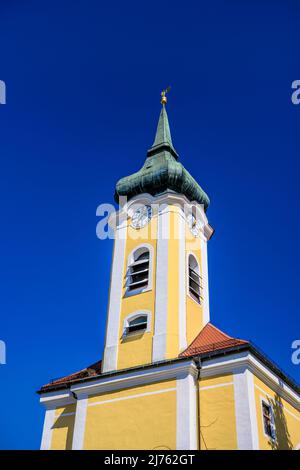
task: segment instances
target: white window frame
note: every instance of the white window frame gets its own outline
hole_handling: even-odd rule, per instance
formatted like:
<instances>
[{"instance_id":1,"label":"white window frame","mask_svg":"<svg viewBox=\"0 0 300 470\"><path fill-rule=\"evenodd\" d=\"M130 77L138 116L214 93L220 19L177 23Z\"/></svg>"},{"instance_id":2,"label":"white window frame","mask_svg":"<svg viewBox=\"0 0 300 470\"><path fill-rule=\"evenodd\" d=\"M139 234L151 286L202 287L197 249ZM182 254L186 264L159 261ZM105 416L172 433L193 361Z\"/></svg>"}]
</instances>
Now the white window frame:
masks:
<instances>
[{"instance_id":1,"label":"white window frame","mask_svg":"<svg viewBox=\"0 0 300 470\"><path fill-rule=\"evenodd\" d=\"M196 238L200 238L201 234L203 234L204 230L205 222L202 211L194 204L192 204L185 213L186 224L188 228L191 235ZM194 235L189 225L189 216L194 216L197 224L198 232L195 236L195 233Z\"/></svg>"},{"instance_id":2,"label":"white window frame","mask_svg":"<svg viewBox=\"0 0 300 470\"><path fill-rule=\"evenodd\" d=\"M264 436L269 440L272 440L274 443L276 440L276 436L277 436L276 432L276 428L274 418L274 413L272 404L270 404L266 398L262 396L260 397L261 407L261 416L263 431ZM263 411L263 403L269 407L270 407L271 413L271 425L272 429L274 432L274 437L268 435L265 431L265 427Z\"/></svg>"},{"instance_id":3,"label":"white window frame","mask_svg":"<svg viewBox=\"0 0 300 470\"><path fill-rule=\"evenodd\" d=\"M193 254L191 251L187 253L186 264L186 279L187 293L188 297L192 299L198 306L202 306L203 304L203 292L204 294L203 280L201 268L201 264L194 252ZM190 256L194 256L193 257L196 261L199 269L200 283L200 302L199 302L191 295L189 287L189 260Z\"/></svg>"},{"instance_id":4,"label":"white window frame","mask_svg":"<svg viewBox=\"0 0 300 470\"><path fill-rule=\"evenodd\" d=\"M139 335L150 332L151 330L151 312L147 310L140 310L134 312L130 314L124 319L123 326L123 332L122 337L125 338L131 336ZM128 328L131 321L141 316L146 316L147 318L147 328L143 330L138 330L133 332L127 333L127 328Z\"/></svg>"},{"instance_id":5,"label":"white window frame","mask_svg":"<svg viewBox=\"0 0 300 470\"><path fill-rule=\"evenodd\" d=\"M125 276L125 286L124 284L125 292L124 297L129 297L137 295L142 293L147 292L152 290L153 266L153 246L149 244L141 244L136 246L128 256L126 269ZM148 282L147 286L142 287L138 287L135 289L129 290L129 271L130 267L134 262L134 254L139 250L143 248L149 250L149 265L148 278Z\"/></svg>"}]
</instances>

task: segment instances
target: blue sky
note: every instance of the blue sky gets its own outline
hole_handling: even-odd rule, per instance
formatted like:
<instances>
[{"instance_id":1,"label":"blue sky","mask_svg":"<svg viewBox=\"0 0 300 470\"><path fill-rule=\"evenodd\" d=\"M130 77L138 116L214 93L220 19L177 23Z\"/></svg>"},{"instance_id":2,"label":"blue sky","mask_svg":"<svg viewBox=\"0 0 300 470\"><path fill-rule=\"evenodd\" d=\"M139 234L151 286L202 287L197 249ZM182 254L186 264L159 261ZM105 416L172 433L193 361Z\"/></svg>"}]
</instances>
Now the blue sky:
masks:
<instances>
[{"instance_id":1,"label":"blue sky","mask_svg":"<svg viewBox=\"0 0 300 470\"><path fill-rule=\"evenodd\" d=\"M291 342L299 337L299 242L300 234L299 207L299 132L300 106L293 105L290 98L292 80L300 79L299 62L299 3L292 1L281 2L276 0L159 2L39 1L2 1L0 5L0 34L1 48L0 77L7 85L7 104L0 106L1 167L0 176L0 208L2 221L0 235L0 305L1 313L0 338L7 343L7 365L0 365L0 449L35 449L39 447L44 413L35 391L50 379L78 370L99 359L102 354L110 272L112 242L98 240L96 236L96 207L103 202L112 202L115 183L121 177L139 169L153 140L160 108L159 91L170 84L168 111L174 144L183 163L211 197L208 219L216 231L209 245L210 300L212 321L231 335L252 340L299 382L300 366L291 364Z\"/></svg>"}]
</instances>

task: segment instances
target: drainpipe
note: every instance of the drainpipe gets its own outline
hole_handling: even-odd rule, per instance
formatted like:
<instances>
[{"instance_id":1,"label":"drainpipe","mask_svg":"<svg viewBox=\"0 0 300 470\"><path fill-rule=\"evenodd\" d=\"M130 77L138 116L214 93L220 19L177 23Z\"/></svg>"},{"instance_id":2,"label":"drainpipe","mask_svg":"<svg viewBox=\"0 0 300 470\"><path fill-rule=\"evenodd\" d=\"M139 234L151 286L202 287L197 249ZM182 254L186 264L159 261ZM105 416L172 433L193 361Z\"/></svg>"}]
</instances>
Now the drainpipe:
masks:
<instances>
[{"instance_id":1,"label":"drainpipe","mask_svg":"<svg viewBox=\"0 0 300 470\"><path fill-rule=\"evenodd\" d=\"M198 356L194 358L195 364L197 368L196 388L197 394L197 419L198 439L198 450L201 450L201 442L200 413L200 401L199 384L200 374L201 364L201 360L200 356Z\"/></svg>"}]
</instances>

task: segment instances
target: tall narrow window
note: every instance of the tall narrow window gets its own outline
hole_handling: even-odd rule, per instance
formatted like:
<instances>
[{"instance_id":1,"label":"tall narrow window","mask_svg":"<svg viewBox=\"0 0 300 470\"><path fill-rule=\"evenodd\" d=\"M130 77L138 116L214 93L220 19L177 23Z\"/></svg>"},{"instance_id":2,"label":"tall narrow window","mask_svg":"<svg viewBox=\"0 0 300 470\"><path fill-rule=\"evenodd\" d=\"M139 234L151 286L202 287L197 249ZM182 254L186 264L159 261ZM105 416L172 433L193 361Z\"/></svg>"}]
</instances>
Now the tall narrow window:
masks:
<instances>
[{"instance_id":1,"label":"tall narrow window","mask_svg":"<svg viewBox=\"0 0 300 470\"><path fill-rule=\"evenodd\" d=\"M128 274L128 290L132 291L136 289L144 288L148 286L149 278L149 272L150 254L148 248L141 248L136 251L133 256L134 260L129 267Z\"/></svg>"},{"instance_id":2,"label":"tall narrow window","mask_svg":"<svg viewBox=\"0 0 300 470\"><path fill-rule=\"evenodd\" d=\"M199 303L201 302L201 292L202 288L201 283L201 277L199 271L199 266L194 256L193 255L189 255L188 276L189 288L189 292L192 297Z\"/></svg>"},{"instance_id":3,"label":"tall narrow window","mask_svg":"<svg viewBox=\"0 0 300 470\"><path fill-rule=\"evenodd\" d=\"M274 422L272 409L271 405L270 405L263 401L262 404L263 421L264 425L264 433L272 439L275 439L276 436L275 431L275 426Z\"/></svg>"}]
</instances>

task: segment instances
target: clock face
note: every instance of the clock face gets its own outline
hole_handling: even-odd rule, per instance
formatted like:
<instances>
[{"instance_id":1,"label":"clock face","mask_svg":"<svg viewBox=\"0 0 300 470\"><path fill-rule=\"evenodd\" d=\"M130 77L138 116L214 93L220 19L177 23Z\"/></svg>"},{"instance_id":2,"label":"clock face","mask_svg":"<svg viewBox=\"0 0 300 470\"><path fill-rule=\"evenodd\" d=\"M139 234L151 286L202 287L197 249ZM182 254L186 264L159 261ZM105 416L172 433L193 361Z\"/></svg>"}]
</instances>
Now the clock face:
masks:
<instances>
[{"instance_id":1,"label":"clock face","mask_svg":"<svg viewBox=\"0 0 300 470\"><path fill-rule=\"evenodd\" d=\"M139 207L132 215L131 225L135 228L140 228L145 227L150 220L152 216L152 211L151 206L147 205Z\"/></svg>"},{"instance_id":2,"label":"clock face","mask_svg":"<svg viewBox=\"0 0 300 470\"><path fill-rule=\"evenodd\" d=\"M197 221L196 216L195 218L194 214L189 214L187 218L188 225L190 229L190 230L195 237L199 236L201 226L200 221Z\"/></svg>"}]
</instances>

